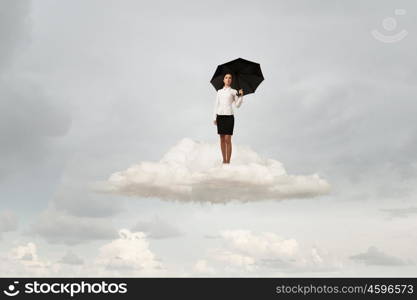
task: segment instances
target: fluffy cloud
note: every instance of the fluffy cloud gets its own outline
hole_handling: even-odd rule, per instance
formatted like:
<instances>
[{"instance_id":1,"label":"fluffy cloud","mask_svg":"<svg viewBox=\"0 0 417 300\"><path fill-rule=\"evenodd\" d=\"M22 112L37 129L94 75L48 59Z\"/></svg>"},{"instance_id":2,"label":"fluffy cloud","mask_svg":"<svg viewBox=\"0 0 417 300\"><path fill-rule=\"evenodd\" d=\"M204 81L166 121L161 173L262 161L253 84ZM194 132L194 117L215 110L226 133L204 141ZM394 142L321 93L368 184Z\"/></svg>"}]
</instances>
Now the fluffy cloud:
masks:
<instances>
[{"instance_id":1,"label":"fluffy cloud","mask_svg":"<svg viewBox=\"0 0 417 300\"><path fill-rule=\"evenodd\" d=\"M163 268L162 263L157 260L155 255L149 248L149 244L146 238L146 234L142 232L132 232L127 229L121 229L119 232L119 238L103 246L99 250L99 254L95 262L96 265L103 267L108 274L123 276L132 275L132 276L143 275L149 276L163 273Z\"/></svg>"},{"instance_id":2,"label":"fluffy cloud","mask_svg":"<svg viewBox=\"0 0 417 300\"><path fill-rule=\"evenodd\" d=\"M227 268L231 266L239 268L242 270L247 271L254 271L256 268L256 261L253 257L232 252L230 251L217 249L216 251L217 252L212 254L213 258L218 261L225 264Z\"/></svg>"},{"instance_id":3,"label":"fluffy cloud","mask_svg":"<svg viewBox=\"0 0 417 300\"><path fill-rule=\"evenodd\" d=\"M224 245L219 248L213 248L208 251L212 260L223 263L227 271L239 270L241 272L253 272L259 270L260 264L264 264L266 258L275 259L291 260L296 256L299 251L299 246L296 240L292 239L285 239L271 232L266 232L255 234L248 230L224 230L220 232L219 237L222 241Z\"/></svg>"},{"instance_id":4,"label":"fluffy cloud","mask_svg":"<svg viewBox=\"0 0 417 300\"><path fill-rule=\"evenodd\" d=\"M71 276L95 276L99 277L112 276L168 276L168 271L149 248L149 243L146 238L146 234L139 232L132 232L126 229L122 229L117 232L119 237L99 247L91 260L84 256L78 256L70 250L60 259L54 262L45 259L38 256L36 243L30 242L17 246L4 253L0 253L0 273L6 276L51 276L53 277L73 275Z\"/></svg>"},{"instance_id":5,"label":"fluffy cloud","mask_svg":"<svg viewBox=\"0 0 417 300\"><path fill-rule=\"evenodd\" d=\"M309 249L303 249L295 239L281 237L274 233L270 232L255 233L249 230L223 230L216 236L221 242L222 246L216 248L212 248L207 251L207 257L198 260L195 264L193 268L195 275L201 275L226 274L236 276L258 275L262 276L273 275L284 275L288 273L321 272L334 272L340 270L342 265L340 261L331 255L325 250L315 246ZM213 240L213 235L209 237Z\"/></svg>"},{"instance_id":6,"label":"fluffy cloud","mask_svg":"<svg viewBox=\"0 0 417 300\"><path fill-rule=\"evenodd\" d=\"M211 267L208 264L207 260L203 259L199 259L194 265L193 268L193 272L195 272L197 274L201 273L204 274L215 274L215 270Z\"/></svg>"},{"instance_id":7,"label":"fluffy cloud","mask_svg":"<svg viewBox=\"0 0 417 300\"><path fill-rule=\"evenodd\" d=\"M10 251L10 256L15 259L27 262L28 265L32 265L36 264L37 265L41 265L41 263L39 263L39 259L37 253L37 249L35 244L31 242L30 242L25 245L21 246L18 246Z\"/></svg>"},{"instance_id":8,"label":"fluffy cloud","mask_svg":"<svg viewBox=\"0 0 417 300\"><path fill-rule=\"evenodd\" d=\"M47 260L43 259L38 256L36 244L32 242L28 242L28 243L14 247L9 252L4 255L0 257L2 262L0 265L0 269L1 273L5 276L53 276L59 270L59 266Z\"/></svg>"},{"instance_id":9,"label":"fluffy cloud","mask_svg":"<svg viewBox=\"0 0 417 300\"><path fill-rule=\"evenodd\" d=\"M380 250L374 246L370 246L366 252L355 255L350 256L350 259L362 262L367 265L371 265L392 266L406 266L414 263L411 259L406 260L387 254Z\"/></svg>"},{"instance_id":10,"label":"fluffy cloud","mask_svg":"<svg viewBox=\"0 0 417 300\"><path fill-rule=\"evenodd\" d=\"M243 202L266 200L270 199L279 200L294 198L308 198L326 194L330 191L330 185L316 174L308 175L289 175L280 161L261 157L248 146L234 144L231 165L221 165L221 154L218 143L209 143L183 138L157 162L144 161L130 167L126 170L112 174L106 182L98 183L94 188L98 191L138 197L156 197L166 200L173 200L197 202L223 203L235 200Z\"/></svg>"}]
</instances>

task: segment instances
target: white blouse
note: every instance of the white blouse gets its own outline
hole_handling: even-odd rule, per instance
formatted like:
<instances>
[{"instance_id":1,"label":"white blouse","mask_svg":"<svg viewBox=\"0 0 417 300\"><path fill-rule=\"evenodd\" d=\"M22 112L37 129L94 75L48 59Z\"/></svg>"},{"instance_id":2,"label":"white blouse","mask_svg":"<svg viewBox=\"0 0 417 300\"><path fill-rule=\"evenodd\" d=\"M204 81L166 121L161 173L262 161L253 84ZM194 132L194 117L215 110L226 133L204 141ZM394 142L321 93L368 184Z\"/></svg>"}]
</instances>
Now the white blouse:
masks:
<instances>
[{"instance_id":1,"label":"white blouse","mask_svg":"<svg viewBox=\"0 0 417 300\"><path fill-rule=\"evenodd\" d=\"M239 108L243 101L243 96L239 96L235 94L237 94L237 90L230 87L231 86L227 87L224 86L223 88L218 90L214 106L213 119L214 120L216 120L216 114L223 115L233 115L232 103L234 102L236 107Z\"/></svg>"}]
</instances>

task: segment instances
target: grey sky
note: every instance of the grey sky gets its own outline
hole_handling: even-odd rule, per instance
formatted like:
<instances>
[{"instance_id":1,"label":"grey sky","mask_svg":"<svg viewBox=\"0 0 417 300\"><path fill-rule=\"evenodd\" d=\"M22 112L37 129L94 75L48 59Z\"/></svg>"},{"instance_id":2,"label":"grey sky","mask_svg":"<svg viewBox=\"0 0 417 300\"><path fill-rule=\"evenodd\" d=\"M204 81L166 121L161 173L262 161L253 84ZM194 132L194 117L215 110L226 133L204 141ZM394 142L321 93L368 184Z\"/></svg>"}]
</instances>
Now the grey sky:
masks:
<instances>
[{"instance_id":1,"label":"grey sky","mask_svg":"<svg viewBox=\"0 0 417 300\"><path fill-rule=\"evenodd\" d=\"M111 267L115 275L123 275L124 265L115 265L107 253L140 247L147 263L142 274L196 275L203 274L228 275L355 275L416 276L417 268L411 261L417 252L416 192L417 166L416 84L417 76L416 1L153 1L148 3L135 1L12 1L0 0L0 235L1 274L29 274L35 264L38 274L74 272L83 275L103 274L103 266ZM89 184L143 161L157 161L183 137L218 144L218 136L211 120L215 91L209 82L217 64L241 57L261 63L265 79L254 95L248 95L236 114L234 144L250 146L260 156L281 161L289 174L318 174L332 185L332 194L309 199L221 205L171 203L155 198L130 198L91 192ZM298 250L288 257L257 251L258 242L281 247L282 241L296 239ZM382 43L370 34L374 28L391 35L405 29L409 35L395 43ZM247 252L228 243L240 234L249 229ZM384 30L381 22L388 17L396 18L397 28L391 32ZM149 237L131 235L119 229L150 232ZM139 267L139 257L128 257L126 262ZM405 9L406 15L394 15L397 8ZM233 231L227 237L220 235L225 230ZM95 264L84 263L96 257ZM263 232L273 233L265 238ZM58 269L48 267L49 262Z\"/></svg>"}]
</instances>

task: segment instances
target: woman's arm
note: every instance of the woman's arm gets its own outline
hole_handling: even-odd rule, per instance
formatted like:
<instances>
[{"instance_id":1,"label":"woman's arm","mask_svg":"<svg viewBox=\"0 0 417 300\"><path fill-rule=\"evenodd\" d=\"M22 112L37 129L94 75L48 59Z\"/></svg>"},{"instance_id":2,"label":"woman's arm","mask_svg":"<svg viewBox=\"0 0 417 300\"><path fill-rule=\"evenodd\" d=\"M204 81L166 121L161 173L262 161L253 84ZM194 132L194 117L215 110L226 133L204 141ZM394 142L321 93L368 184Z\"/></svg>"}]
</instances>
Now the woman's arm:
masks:
<instances>
[{"instance_id":1,"label":"woman's arm","mask_svg":"<svg viewBox=\"0 0 417 300\"><path fill-rule=\"evenodd\" d=\"M235 94L234 95L234 101L237 108L239 108L243 102L243 91L241 90L239 91L242 91L242 95L241 93L239 96Z\"/></svg>"},{"instance_id":2,"label":"woman's arm","mask_svg":"<svg viewBox=\"0 0 417 300\"><path fill-rule=\"evenodd\" d=\"M218 105L219 101L219 95L217 92L216 99L214 105L213 117L213 121L215 121L216 120L217 110Z\"/></svg>"}]
</instances>

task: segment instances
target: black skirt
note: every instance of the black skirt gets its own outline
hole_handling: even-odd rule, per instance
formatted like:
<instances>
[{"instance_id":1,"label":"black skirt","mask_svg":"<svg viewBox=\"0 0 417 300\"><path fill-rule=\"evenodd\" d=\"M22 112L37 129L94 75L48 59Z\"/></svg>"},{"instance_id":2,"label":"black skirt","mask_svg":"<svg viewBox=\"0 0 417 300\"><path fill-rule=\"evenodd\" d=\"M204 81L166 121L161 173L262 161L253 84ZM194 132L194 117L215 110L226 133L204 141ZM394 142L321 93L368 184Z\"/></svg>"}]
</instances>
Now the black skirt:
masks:
<instances>
[{"instance_id":1,"label":"black skirt","mask_svg":"<svg viewBox=\"0 0 417 300\"><path fill-rule=\"evenodd\" d=\"M218 115L216 116L217 132L218 134L222 134L233 135L234 123L234 115Z\"/></svg>"}]
</instances>

